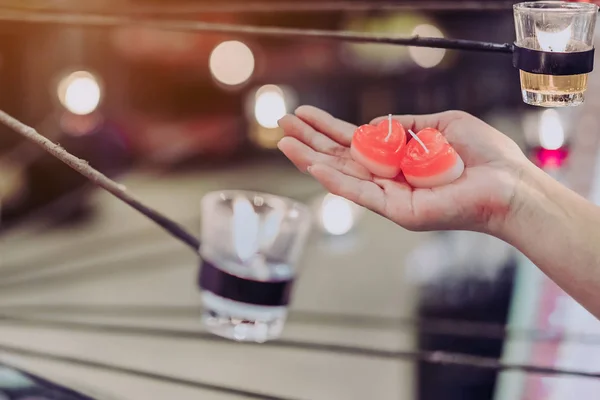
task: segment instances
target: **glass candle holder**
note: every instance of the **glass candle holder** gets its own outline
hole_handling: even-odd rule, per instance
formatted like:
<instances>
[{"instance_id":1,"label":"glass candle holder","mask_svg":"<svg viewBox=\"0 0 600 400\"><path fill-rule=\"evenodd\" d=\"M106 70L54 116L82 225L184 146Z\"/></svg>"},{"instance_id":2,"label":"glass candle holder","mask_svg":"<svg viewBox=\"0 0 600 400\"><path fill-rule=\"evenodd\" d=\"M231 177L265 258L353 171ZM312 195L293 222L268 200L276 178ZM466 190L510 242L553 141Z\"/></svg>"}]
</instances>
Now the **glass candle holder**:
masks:
<instances>
[{"instance_id":1,"label":"glass candle holder","mask_svg":"<svg viewBox=\"0 0 600 400\"><path fill-rule=\"evenodd\" d=\"M583 103L585 91L587 87L588 73L570 73L568 68L556 68L562 64L573 63L572 71L576 71L582 57L593 64L593 40L598 8L595 4L552 1L523 2L513 6L516 31L516 46L529 50L534 57L539 57L538 63L543 67L541 71L519 69L523 101L528 104L547 107L575 106ZM549 73L543 69L553 70L557 71ZM550 55L555 58L548 57L548 53L559 53Z\"/></svg>"},{"instance_id":2,"label":"glass candle holder","mask_svg":"<svg viewBox=\"0 0 600 400\"><path fill-rule=\"evenodd\" d=\"M239 341L261 342L278 338L281 334L287 315L292 286L297 275L297 265L311 227L311 215L307 207L290 199L268 194L245 191L220 191L207 194L202 200L201 248L200 253L202 264L199 277L199 285L202 291L203 309L203 323L209 331L220 336Z\"/></svg>"}]
</instances>

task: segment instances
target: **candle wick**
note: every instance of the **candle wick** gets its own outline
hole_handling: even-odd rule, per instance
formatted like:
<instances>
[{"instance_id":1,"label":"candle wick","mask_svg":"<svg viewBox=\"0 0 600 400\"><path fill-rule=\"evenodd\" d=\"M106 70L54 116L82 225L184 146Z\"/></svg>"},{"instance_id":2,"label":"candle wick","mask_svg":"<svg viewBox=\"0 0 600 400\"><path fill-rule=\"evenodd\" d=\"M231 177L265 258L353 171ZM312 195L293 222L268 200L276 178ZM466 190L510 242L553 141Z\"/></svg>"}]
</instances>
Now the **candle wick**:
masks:
<instances>
[{"instance_id":1,"label":"candle wick","mask_svg":"<svg viewBox=\"0 0 600 400\"><path fill-rule=\"evenodd\" d=\"M385 139L384 140L386 143L391 138L392 132L392 114L388 114L388 133Z\"/></svg>"},{"instance_id":2,"label":"candle wick","mask_svg":"<svg viewBox=\"0 0 600 400\"><path fill-rule=\"evenodd\" d=\"M411 136L421 145L427 154L429 153L429 151L428 149L418 136L411 130L409 129L408 131Z\"/></svg>"}]
</instances>

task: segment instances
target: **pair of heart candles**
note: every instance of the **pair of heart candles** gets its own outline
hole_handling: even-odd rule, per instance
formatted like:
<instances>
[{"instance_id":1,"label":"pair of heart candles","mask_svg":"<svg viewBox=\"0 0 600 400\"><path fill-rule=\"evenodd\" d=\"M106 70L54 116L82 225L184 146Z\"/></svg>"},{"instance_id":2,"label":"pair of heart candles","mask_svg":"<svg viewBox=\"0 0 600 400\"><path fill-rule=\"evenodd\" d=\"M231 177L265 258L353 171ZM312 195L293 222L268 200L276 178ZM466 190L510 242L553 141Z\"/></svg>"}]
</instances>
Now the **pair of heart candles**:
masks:
<instances>
[{"instance_id":1,"label":"pair of heart candles","mask_svg":"<svg viewBox=\"0 0 600 400\"><path fill-rule=\"evenodd\" d=\"M416 134L409 130L413 140L407 141L406 131L400 122L392 119L390 115L387 119L376 125L363 125L357 128L351 143L351 155L354 160L365 167L374 175L385 178L394 178L402 171L408 183L415 188L430 188L451 183L462 175L464 168L464 162L438 129L430 128L423 129Z\"/></svg>"}]
</instances>

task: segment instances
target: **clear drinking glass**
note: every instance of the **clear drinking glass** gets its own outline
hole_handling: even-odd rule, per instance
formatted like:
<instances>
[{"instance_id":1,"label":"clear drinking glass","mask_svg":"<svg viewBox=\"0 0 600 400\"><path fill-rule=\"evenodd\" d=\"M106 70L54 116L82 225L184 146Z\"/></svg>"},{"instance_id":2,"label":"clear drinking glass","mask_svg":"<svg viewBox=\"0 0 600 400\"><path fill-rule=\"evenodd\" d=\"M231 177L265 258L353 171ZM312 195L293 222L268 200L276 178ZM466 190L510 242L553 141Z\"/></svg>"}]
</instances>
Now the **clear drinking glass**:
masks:
<instances>
[{"instance_id":1,"label":"clear drinking glass","mask_svg":"<svg viewBox=\"0 0 600 400\"><path fill-rule=\"evenodd\" d=\"M220 336L239 341L263 342L280 336L286 319L291 289L297 274L297 264L306 242L311 224L311 216L307 207L293 200L269 194L233 190L208 193L202 200L201 246L200 253L202 263L199 279L203 302L203 322L209 331Z\"/></svg>"},{"instance_id":2,"label":"clear drinking glass","mask_svg":"<svg viewBox=\"0 0 600 400\"><path fill-rule=\"evenodd\" d=\"M514 11L517 45L523 48L548 52L575 53L592 49L598 6L590 3L574 3L555 1L537 1L514 4ZM520 76L523 101L528 104L549 107L559 107L580 105L584 100L584 93L587 87L588 74L568 75L557 76L532 73L520 70Z\"/></svg>"}]
</instances>

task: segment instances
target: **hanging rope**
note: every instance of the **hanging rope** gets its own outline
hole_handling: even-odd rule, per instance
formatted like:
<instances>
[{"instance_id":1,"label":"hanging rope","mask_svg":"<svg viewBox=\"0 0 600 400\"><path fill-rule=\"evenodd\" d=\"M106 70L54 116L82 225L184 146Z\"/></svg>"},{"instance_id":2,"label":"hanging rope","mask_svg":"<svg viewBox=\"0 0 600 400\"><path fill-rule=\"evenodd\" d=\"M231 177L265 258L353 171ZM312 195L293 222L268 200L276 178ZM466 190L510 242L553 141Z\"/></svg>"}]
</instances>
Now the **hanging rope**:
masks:
<instances>
[{"instance_id":1,"label":"hanging rope","mask_svg":"<svg viewBox=\"0 0 600 400\"><path fill-rule=\"evenodd\" d=\"M101 12L109 8L113 13L124 14L187 15L192 14L215 13L227 13L250 14L261 13L272 14L276 13L339 12L396 11L512 11L513 1L406 1L399 2L385 1L343 1L314 1L310 2L288 1L279 1L275 2L259 1L217 3L197 2L185 4L143 5L131 5L123 6L121 2L103 4L103 7L91 6L86 2L77 1L61 2L55 5L50 4L46 1L38 2L24 2L17 7L7 5L16 9L26 11L58 11L81 12ZM6 5L0 2L0 6Z\"/></svg>"},{"instance_id":2,"label":"hanging rope","mask_svg":"<svg viewBox=\"0 0 600 400\"><path fill-rule=\"evenodd\" d=\"M130 195L125 186L117 183L89 165L87 161L77 158L58 145L54 143L39 133L33 128L24 124L8 114L0 110L0 122L11 129L40 147L54 157L65 163L68 166L85 177L92 183L108 192L133 208L154 222L168 232L175 238L183 242L195 251L199 249L199 240L177 223Z\"/></svg>"},{"instance_id":3,"label":"hanging rope","mask_svg":"<svg viewBox=\"0 0 600 400\"><path fill-rule=\"evenodd\" d=\"M6 315L0 315L0 323L35 328L48 328L108 334L124 334L168 338L176 340L197 340L228 343L234 346L255 346L304 350L382 359L394 359L399 360L451 366L457 366L498 371L514 371L551 376L567 376L600 379L600 373L523 364L506 364L496 359L465 354L433 351L384 350L371 348L323 343L318 343L284 339L257 344L232 342L209 333L170 329L110 324L102 324L15 317ZM0 350L10 352L10 348L0 345Z\"/></svg>"},{"instance_id":4,"label":"hanging rope","mask_svg":"<svg viewBox=\"0 0 600 400\"><path fill-rule=\"evenodd\" d=\"M164 30L177 31L237 34L249 36L280 38L293 38L331 40L357 43L388 44L406 46L502 53L512 54L514 46L509 43L498 43L458 39L421 37L417 36L403 37L356 32L256 26L206 22L189 20L169 20L161 18L83 13L61 12L30 12L0 7L0 21L10 21L103 27L128 26L140 26Z\"/></svg>"}]
</instances>

